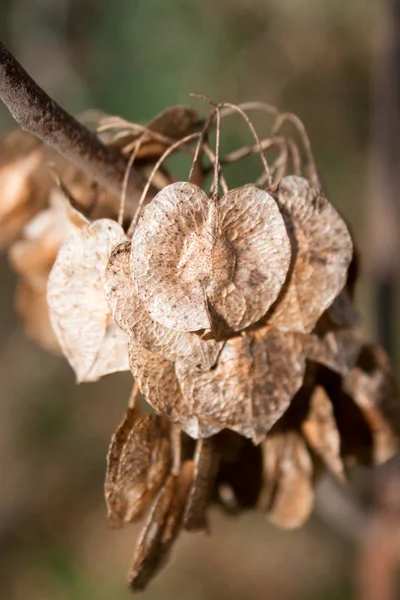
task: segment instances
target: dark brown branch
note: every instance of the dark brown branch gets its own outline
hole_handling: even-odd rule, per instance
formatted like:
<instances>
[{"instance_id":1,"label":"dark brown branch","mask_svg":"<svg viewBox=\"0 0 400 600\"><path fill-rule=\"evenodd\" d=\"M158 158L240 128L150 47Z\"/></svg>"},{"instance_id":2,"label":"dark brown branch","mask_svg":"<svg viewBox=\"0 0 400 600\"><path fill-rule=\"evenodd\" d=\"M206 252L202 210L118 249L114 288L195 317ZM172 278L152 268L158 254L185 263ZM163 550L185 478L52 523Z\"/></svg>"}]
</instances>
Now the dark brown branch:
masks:
<instances>
[{"instance_id":1,"label":"dark brown branch","mask_svg":"<svg viewBox=\"0 0 400 600\"><path fill-rule=\"evenodd\" d=\"M90 176L99 184L119 197L127 162L115 148L108 147L93 133L71 116L54 101L38 86L0 41L0 98L7 106L13 117L22 129L34 135L53 148L69 161L79 167ZM136 193L143 188L143 180L140 174L132 171L130 178L128 193Z\"/></svg>"}]
</instances>

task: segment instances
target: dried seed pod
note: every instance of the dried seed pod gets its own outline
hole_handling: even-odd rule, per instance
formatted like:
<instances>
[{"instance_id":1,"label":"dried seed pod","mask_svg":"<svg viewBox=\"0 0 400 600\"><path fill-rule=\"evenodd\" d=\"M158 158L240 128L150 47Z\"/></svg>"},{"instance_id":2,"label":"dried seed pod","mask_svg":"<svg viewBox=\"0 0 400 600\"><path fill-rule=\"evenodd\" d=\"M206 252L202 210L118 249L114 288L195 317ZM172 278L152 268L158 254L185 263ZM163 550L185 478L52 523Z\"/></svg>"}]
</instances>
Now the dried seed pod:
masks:
<instances>
[{"instance_id":1,"label":"dried seed pod","mask_svg":"<svg viewBox=\"0 0 400 600\"><path fill-rule=\"evenodd\" d=\"M167 559L171 547L181 527L183 514L193 475L193 464L190 460L183 464L181 472L178 476L170 475L165 485L161 490L155 500L137 544L128 578L131 589L135 591L144 589L152 577L156 575Z\"/></svg>"},{"instance_id":2,"label":"dried seed pod","mask_svg":"<svg viewBox=\"0 0 400 600\"><path fill-rule=\"evenodd\" d=\"M223 346L223 342L217 342L213 340L204 340L195 334L170 330L151 318L144 305L137 295L130 272L130 242L123 242L112 251L105 273L105 293L112 315L120 327L129 335L133 336L138 343L151 352L159 353L167 359L173 361L177 359L182 360L185 364L196 365L207 370L214 365Z\"/></svg>"},{"instance_id":3,"label":"dried seed pod","mask_svg":"<svg viewBox=\"0 0 400 600\"><path fill-rule=\"evenodd\" d=\"M44 149L40 142L33 136L20 130L13 130L2 139L0 150L0 187L2 200L0 204L0 248L4 248L18 236L27 222L45 205L50 189L53 184L50 174L44 162Z\"/></svg>"},{"instance_id":4,"label":"dried seed pod","mask_svg":"<svg viewBox=\"0 0 400 600\"><path fill-rule=\"evenodd\" d=\"M305 179L297 176L287 176L280 182L277 193L277 201L285 221L292 245L292 262L288 278L280 296L271 311L269 322L284 331L310 332L323 312L329 307L345 285L349 265L352 257L353 247L351 237L344 221L326 198Z\"/></svg>"},{"instance_id":5,"label":"dried seed pod","mask_svg":"<svg viewBox=\"0 0 400 600\"><path fill-rule=\"evenodd\" d=\"M193 482L189 494L187 503L185 509L183 520L184 527L189 531L207 529L206 511L209 504L218 470L218 456L212 438L210 439L202 439L197 441L194 457L194 467Z\"/></svg>"},{"instance_id":6,"label":"dried seed pod","mask_svg":"<svg viewBox=\"0 0 400 600\"><path fill-rule=\"evenodd\" d=\"M175 401L170 414L171 419L179 423L183 430L193 437L207 437L225 428L229 428L258 443L264 439L267 432L282 415L288 407L293 396L302 385L306 362L301 337L296 334L285 334L272 328L263 328L227 341L214 369L205 371L185 366L178 361L176 365L176 371L182 393L183 405Z\"/></svg>"},{"instance_id":7,"label":"dried seed pod","mask_svg":"<svg viewBox=\"0 0 400 600\"><path fill-rule=\"evenodd\" d=\"M128 369L127 337L112 319L104 294L104 274L110 252L116 244L120 243L126 238L123 230L113 220L102 219L84 227L64 244L60 250L49 277L47 297L52 325L64 354L75 371L78 382L87 381L95 381L105 374Z\"/></svg>"},{"instance_id":8,"label":"dried seed pod","mask_svg":"<svg viewBox=\"0 0 400 600\"><path fill-rule=\"evenodd\" d=\"M372 345L365 345L362 350L357 364L346 376L343 381L343 388L354 400L361 410L372 432L373 444L373 459L375 463L379 464L387 460L399 450L400 428L400 396L398 386L391 371L390 360L382 348Z\"/></svg>"},{"instance_id":9,"label":"dried seed pod","mask_svg":"<svg viewBox=\"0 0 400 600\"><path fill-rule=\"evenodd\" d=\"M131 268L139 296L146 306L152 318L169 328L181 331L214 330L214 318L222 320L234 331L240 330L260 319L278 296L286 276L290 259L290 245L282 217L274 200L269 194L250 185L230 191L218 201L208 198L202 189L191 183L180 182L172 184L161 190L146 208L132 239Z\"/></svg>"},{"instance_id":10,"label":"dried seed pod","mask_svg":"<svg viewBox=\"0 0 400 600\"><path fill-rule=\"evenodd\" d=\"M287 529L299 527L306 521L310 514L314 503L313 476L313 465L308 449L301 435L293 431L270 434L262 445L264 457L264 483L259 502L260 508L268 511L268 517L274 524Z\"/></svg>"},{"instance_id":11,"label":"dried seed pod","mask_svg":"<svg viewBox=\"0 0 400 600\"><path fill-rule=\"evenodd\" d=\"M311 393L308 415L301 425L302 432L309 445L322 459L328 469L340 479L344 480L344 466L340 454L340 435L334 415L332 404L324 389L320 386L316 386Z\"/></svg>"},{"instance_id":12,"label":"dried seed pod","mask_svg":"<svg viewBox=\"0 0 400 600\"><path fill-rule=\"evenodd\" d=\"M303 337L304 349L308 359L325 366L342 375L346 375L349 371L356 363L362 347L362 341L360 331L355 328L346 328L333 331L329 331L321 337L313 334L307 335Z\"/></svg>"},{"instance_id":13,"label":"dried seed pod","mask_svg":"<svg viewBox=\"0 0 400 600\"><path fill-rule=\"evenodd\" d=\"M171 457L169 431L167 421L156 415L145 415L138 417L134 408L128 408L124 419L113 435L108 455L108 460L105 490L109 521L113 527L118 527L139 517L165 481L171 466Z\"/></svg>"}]
</instances>

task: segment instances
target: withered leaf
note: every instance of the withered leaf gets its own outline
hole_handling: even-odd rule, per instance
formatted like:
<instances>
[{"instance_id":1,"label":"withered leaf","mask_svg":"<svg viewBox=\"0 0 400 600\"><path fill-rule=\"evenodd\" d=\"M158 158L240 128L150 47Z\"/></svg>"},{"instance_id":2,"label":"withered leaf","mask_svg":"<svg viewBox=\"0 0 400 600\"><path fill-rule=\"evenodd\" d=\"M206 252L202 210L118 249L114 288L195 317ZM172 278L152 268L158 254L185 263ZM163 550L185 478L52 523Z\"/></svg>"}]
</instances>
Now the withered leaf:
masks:
<instances>
[{"instance_id":1,"label":"withered leaf","mask_svg":"<svg viewBox=\"0 0 400 600\"><path fill-rule=\"evenodd\" d=\"M4 247L14 240L20 233L25 224L45 205L52 184L52 180L44 159L44 149L40 142L33 136L18 129L10 132L1 140L0 151L0 188L1 192L0 215L0 247Z\"/></svg>"},{"instance_id":2,"label":"withered leaf","mask_svg":"<svg viewBox=\"0 0 400 600\"><path fill-rule=\"evenodd\" d=\"M212 439L202 439L197 441L194 457L194 467L193 482L191 486L184 514L183 521L185 529L192 531L205 529L207 527L206 512L210 500L218 470L218 456Z\"/></svg>"},{"instance_id":3,"label":"withered leaf","mask_svg":"<svg viewBox=\"0 0 400 600\"><path fill-rule=\"evenodd\" d=\"M138 296L130 272L130 242L123 242L112 251L105 273L105 293L112 314L117 323L128 335L132 335L137 342L149 351L159 353L169 360L173 361L179 358L186 364L197 365L202 368L208 369L214 365L223 346L223 342L217 342L213 340L202 340L198 335L185 332L174 331L167 328L151 318L143 303Z\"/></svg>"},{"instance_id":4,"label":"withered leaf","mask_svg":"<svg viewBox=\"0 0 400 600\"><path fill-rule=\"evenodd\" d=\"M183 398L183 405L176 404L172 407L170 417L178 423L191 437L206 437L223 429L228 428L250 438L256 443L262 441L269 430L287 409L293 396L302 385L306 361L300 336L296 334L286 334L272 328L262 328L227 341L214 369L205 371L185 366L177 361L176 370Z\"/></svg>"},{"instance_id":5,"label":"withered leaf","mask_svg":"<svg viewBox=\"0 0 400 600\"><path fill-rule=\"evenodd\" d=\"M294 431L271 434L263 443L264 465L264 481L259 503L260 508L266 510L269 518L274 524L287 529L299 527L306 521L312 510L314 502L313 477L313 465L308 449L301 435Z\"/></svg>"},{"instance_id":6,"label":"withered leaf","mask_svg":"<svg viewBox=\"0 0 400 600\"><path fill-rule=\"evenodd\" d=\"M353 248L351 237L344 221L326 198L305 179L297 176L288 176L283 178L278 188L277 200L286 224L292 246L292 262L288 279L281 294L272 309L269 322L284 331L310 332L323 312L330 306L346 283L347 273L352 256Z\"/></svg>"},{"instance_id":7,"label":"withered leaf","mask_svg":"<svg viewBox=\"0 0 400 600\"><path fill-rule=\"evenodd\" d=\"M316 386L313 390L310 399L309 411L307 417L302 423L302 432L309 445L322 459L329 470L342 480L344 479L344 467L340 453L340 435L334 415L332 404L324 389L320 386Z\"/></svg>"},{"instance_id":8,"label":"withered leaf","mask_svg":"<svg viewBox=\"0 0 400 600\"><path fill-rule=\"evenodd\" d=\"M272 196L250 184L231 191L218 201L208 198L202 189L192 183L178 182L165 187L145 209L132 239L131 270L140 296L153 319L172 329L182 331L213 330L213 312L235 331L241 330L261 318L277 297L285 279L290 259L290 245L282 217Z\"/></svg>"},{"instance_id":9,"label":"withered leaf","mask_svg":"<svg viewBox=\"0 0 400 600\"><path fill-rule=\"evenodd\" d=\"M139 517L165 481L171 466L171 459L169 429L167 422L162 418L156 415L150 415L136 416L134 408L128 408L124 420L117 429L112 438L108 456L107 474L105 485L105 490L109 521L112 526L118 527Z\"/></svg>"},{"instance_id":10,"label":"withered leaf","mask_svg":"<svg viewBox=\"0 0 400 600\"><path fill-rule=\"evenodd\" d=\"M52 324L64 354L75 371L78 382L87 381L94 381L109 373L128 369L127 336L112 319L104 294L104 274L109 255L113 247L125 239L125 235L121 227L111 220L102 219L82 228L61 247L49 277L47 296Z\"/></svg>"},{"instance_id":11,"label":"withered leaf","mask_svg":"<svg viewBox=\"0 0 400 600\"><path fill-rule=\"evenodd\" d=\"M165 485L161 490L155 500L137 544L128 578L131 589L135 591L144 589L150 580L159 570L167 560L170 548L178 533L182 523L183 513L191 483L193 474L193 461L188 461L183 464L181 472L178 476L170 475Z\"/></svg>"},{"instance_id":12,"label":"withered leaf","mask_svg":"<svg viewBox=\"0 0 400 600\"><path fill-rule=\"evenodd\" d=\"M399 449L400 433L400 396L398 386L391 371L390 360L382 348L372 345L365 345L362 350L357 364L345 377L343 381L343 388L350 395L361 410L372 432L373 444L373 461L378 464L387 460Z\"/></svg>"}]
</instances>

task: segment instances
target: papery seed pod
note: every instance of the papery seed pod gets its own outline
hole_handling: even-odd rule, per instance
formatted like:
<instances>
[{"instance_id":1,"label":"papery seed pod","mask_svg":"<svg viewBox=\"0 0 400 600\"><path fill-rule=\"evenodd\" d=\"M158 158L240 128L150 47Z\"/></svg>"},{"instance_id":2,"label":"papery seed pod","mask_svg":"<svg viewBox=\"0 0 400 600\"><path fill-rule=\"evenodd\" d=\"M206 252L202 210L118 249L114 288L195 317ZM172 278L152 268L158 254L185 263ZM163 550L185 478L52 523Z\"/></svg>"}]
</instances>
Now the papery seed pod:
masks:
<instances>
[{"instance_id":1,"label":"papery seed pod","mask_svg":"<svg viewBox=\"0 0 400 600\"><path fill-rule=\"evenodd\" d=\"M306 445L301 435L293 431L270 434L262 445L264 460L264 482L259 501L259 507L267 512L269 519L275 524L287 529L299 527L306 521L310 514L314 503L313 476L313 467L312 460Z\"/></svg>"},{"instance_id":2,"label":"papery seed pod","mask_svg":"<svg viewBox=\"0 0 400 600\"><path fill-rule=\"evenodd\" d=\"M353 399L362 412L371 430L373 441L373 459L375 463L379 464L387 460L399 450L400 428L400 396L398 386L391 371L390 360L382 348L372 345L365 345L360 354L357 364L343 380L343 388Z\"/></svg>"},{"instance_id":3,"label":"papery seed pod","mask_svg":"<svg viewBox=\"0 0 400 600\"><path fill-rule=\"evenodd\" d=\"M231 330L238 331L260 319L276 299L285 279L290 259L290 245L282 217L272 196L252 185L232 190L219 200L209 199L202 189L191 183L181 182L165 187L145 209L132 239L131 268L138 294L153 319L171 329L183 331L213 330L213 318L222 319Z\"/></svg>"},{"instance_id":4,"label":"papery seed pod","mask_svg":"<svg viewBox=\"0 0 400 600\"><path fill-rule=\"evenodd\" d=\"M268 322L284 331L293 331L308 333L313 329L320 316L332 303L346 283L348 268L352 257L353 247L351 237L344 221L326 198L305 179L297 176L287 176L282 179L277 190L277 201L285 221L292 245L292 261L288 278L282 291L271 311Z\"/></svg>"},{"instance_id":5,"label":"papery seed pod","mask_svg":"<svg viewBox=\"0 0 400 600\"><path fill-rule=\"evenodd\" d=\"M102 219L84 227L64 244L60 250L49 277L47 295L52 325L64 354L75 371L78 382L87 381L95 381L105 374L128 369L127 337L112 319L104 294L104 274L109 255L113 247L125 239L125 235L121 227L111 220Z\"/></svg>"},{"instance_id":6,"label":"papery seed pod","mask_svg":"<svg viewBox=\"0 0 400 600\"><path fill-rule=\"evenodd\" d=\"M124 523L131 522L141 515L165 481L171 466L171 458L169 428L166 420L156 415L149 415L137 416L135 408L128 408L124 420L114 433L109 450L105 490L109 521L113 527L121 527Z\"/></svg>"},{"instance_id":7,"label":"papery seed pod","mask_svg":"<svg viewBox=\"0 0 400 600\"><path fill-rule=\"evenodd\" d=\"M185 528L189 531L207 529L206 511L210 502L219 464L218 455L212 439L202 439L197 441L194 457L193 456L194 465L193 482L190 489L187 502L184 513L183 522Z\"/></svg>"},{"instance_id":8,"label":"papery seed pod","mask_svg":"<svg viewBox=\"0 0 400 600\"><path fill-rule=\"evenodd\" d=\"M315 453L320 456L328 469L340 479L344 480L344 466L340 454L340 435L334 415L332 404L324 389L320 386L316 386L311 393L309 409L306 419L302 422L301 427L302 432L306 440Z\"/></svg>"},{"instance_id":9,"label":"papery seed pod","mask_svg":"<svg viewBox=\"0 0 400 600\"><path fill-rule=\"evenodd\" d=\"M214 365L223 346L223 342L217 342L213 340L204 340L195 334L170 330L151 318L144 305L137 295L130 272L130 242L124 242L113 249L110 256L105 275L105 293L112 314L118 325L141 345L149 351L162 354L166 359L173 361L177 359L182 360L185 364L196 365L207 370Z\"/></svg>"},{"instance_id":10,"label":"papery seed pod","mask_svg":"<svg viewBox=\"0 0 400 600\"><path fill-rule=\"evenodd\" d=\"M5 136L0 145L0 188L1 192L0 215L0 248L4 248L18 236L27 222L40 210L45 206L50 189L53 184L50 174L44 160L44 149L39 141L31 135L20 130L14 130Z\"/></svg>"},{"instance_id":11,"label":"papery seed pod","mask_svg":"<svg viewBox=\"0 0 400 600\"><path fill-rule=\"evenodd\" d=\"M320 336L312 334L303 336L303 343L305 352L308 359L323 365L340 374L345 375L356 363L362 347L362 340L359 329L353 328L344 328L332 331L327 331L324 335Z\"/></svg>"},{"instance_id":12,"label":"papery seed pod","mask_svg":"<svg viewBox=\"0 0 400 600\"><path fill-rule=\"evenodd\" d=\"M182 393L183 406L175 402L171 410L170 417L178 423L192 437L206 437L227 427L259 443L288 407L294 395L302 385L306 361L300 335L294 334L285 334L272 328L263 328L227 341L214 369L206 371L184 366L178 361L176 365L176 371ZM151 398L150 403L158 410Z\"/></svg>"},{"instance_id":13,"label":"papery seed pod","mask_svg":"<svg viewBox=\"0 0 400 600\"><path fill-rule=\"evenodd\" d=\"M171 547L178 533L182 523L183 512L186 504L193 474L193 461L188 461L183 464L181 471L178 476L170 475L165 485L161 490L155 500L137 544L128 578L131 589L135 591L144 589L151 578L155 576L167 559Z\"/></svg>"}]
</instances>

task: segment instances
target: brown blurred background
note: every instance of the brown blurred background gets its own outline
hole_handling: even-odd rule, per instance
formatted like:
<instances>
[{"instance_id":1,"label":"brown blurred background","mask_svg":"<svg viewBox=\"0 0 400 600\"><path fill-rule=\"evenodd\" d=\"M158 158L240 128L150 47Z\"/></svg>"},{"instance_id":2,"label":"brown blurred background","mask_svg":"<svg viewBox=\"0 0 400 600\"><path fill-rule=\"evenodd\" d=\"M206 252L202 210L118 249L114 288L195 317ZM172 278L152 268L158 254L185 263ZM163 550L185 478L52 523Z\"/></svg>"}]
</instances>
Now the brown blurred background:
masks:
<instances>
[{"instance_id":1,"label":"brown blurred background","mask_svg":"<svg viewBox=\"0 0 400 600\"><path fill-rule=\"evenodd\" d=\"M358 295L366 336L381 339L399 366L396 284L398 278L397 157L400 56L400 22L398 1L346 0L55 0L0 0L0 38L44 89L73 114L93 107L137 121L146 120L170 104L188 103L188 92L200 92L220 101L263 100L299 114L306 124L328 195L350 223L363 258ZM7 600L117 600L130 597L123 582L137 533L135 525L118 532L108 530L102 491L108 440L123 413L131 385L128 374L113 375L96 384L75 385L73 373L65 361L49 356L25 338L13 308L15 281L4 256L0 259L0 598ZM361 489L368 488L372 474L360 474L347 498L329 480L320 484L316 513L304 529L284 533L273 528L262 515L250 514L233 519L214 511L211 515L212 535L181 534L171 561L143 595L147 599L218 599L326 600L367 599L358 585L365 567L363 545L371 520L364 513ZM13 125L7 109L0 105L0 134Z\"/></svg>"}]
</instances>

